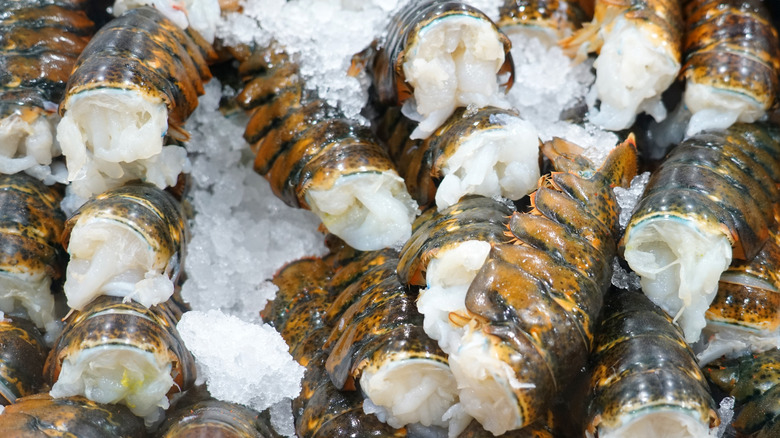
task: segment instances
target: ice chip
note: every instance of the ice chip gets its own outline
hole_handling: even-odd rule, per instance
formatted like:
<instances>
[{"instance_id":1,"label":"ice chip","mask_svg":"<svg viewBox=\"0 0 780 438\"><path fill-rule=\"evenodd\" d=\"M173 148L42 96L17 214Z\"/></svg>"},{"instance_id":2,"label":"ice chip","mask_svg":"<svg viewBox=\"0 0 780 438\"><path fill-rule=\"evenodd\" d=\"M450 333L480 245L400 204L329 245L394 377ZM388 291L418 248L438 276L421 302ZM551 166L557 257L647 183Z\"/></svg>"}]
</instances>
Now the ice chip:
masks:
<instances>
[{"instance_id":1,"label":"ice chip","mask_svg":"<svg viewBox=\"0 0 780 438\"><path fill-rule=\"evenodd\" d=\"M284 340L271 326L249 323L217 310L204 311L190 311L183 314L177 328L186 346L194 356L210 393L216 398L225 401L246 405L258 411L262 411L284 400L296 397L300 391L304 368L294 361Z\"/></svg>"},{"instance_id":2,"label":"ice chip","mask_svg":"<svg viewBox=\"0 0 780 438\"><path fill-rule=\"evenodd\" d=\"M625 229L632 215L635 208L639 201L650 178L650 172L645 172L638 175L633 178L628 189L620 187L615 187L614 192L620 209L619 224L621 230Z\"/></svg>"}]
</instances>

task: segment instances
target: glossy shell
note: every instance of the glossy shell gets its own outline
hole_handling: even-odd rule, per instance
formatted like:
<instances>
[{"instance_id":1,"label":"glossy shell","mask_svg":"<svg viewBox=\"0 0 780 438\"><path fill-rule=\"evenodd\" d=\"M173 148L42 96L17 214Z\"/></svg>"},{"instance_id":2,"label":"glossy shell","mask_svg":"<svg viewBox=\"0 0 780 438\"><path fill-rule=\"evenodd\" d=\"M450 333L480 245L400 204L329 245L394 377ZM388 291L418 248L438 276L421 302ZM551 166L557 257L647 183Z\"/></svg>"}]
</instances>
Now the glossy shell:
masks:
<instances>
[{"instance_id":1,"label":"glossy shell","mask_svg":"<svg viewBox=\"0 0 780 438\"><path fill-rule=\"evenodd\" d=\"M600 171L586 171L582 159L572 159L566 153L567 143L557 141L545 144L543 151L555 164L560 171L552 173L532 196L533 209L528 213L514 213L508 224L515 244L496 244L470 286L466 298L466 307L472 316L474 330L482 333L486 340L486 348L513 370L518 381L531 384L511 388L523 426L536 422L547 410L555 394L564 389L584 365L592 345L596 320L602 304L603 296L610 284L612 258L616 255L617 205L612 189L616 185L626 186L636 172L636 151L631 140L613 149Z\"/></svg>"},{"instance_id":2,"label":"glossy shell","mask_svg":"<svg viewBox=\"0 0 780 438\"><path fill-rule=\"evenodd\" d=\"M28 320L21 318L5 316L0 322L0 372L0 404L6 405L13 403L19 398L35 394L43 390L45 384L43 369L48 351L46 344L41 334L33 324Z\"/></svg>"},{"instance_id":3,"label":"glossy shell","mask_svg":"<svg viewBox=\"0 0 780 438\"><path fill-rule=\"evenodd\" d=\"M150 100L158 99L166 104L168 111L168 124L175 131L179 131L187 118L197 105L197 97L204 92L203 83L212 77L207 62L216 59L215 51L195 32L182 30L152 7L141 7L130 10L102 27L95 35L79 57L68 83L65 97L60 105L59 111L61 115L67 111L70 99L84 91L99 89L133 90Z\"/></svg>"},{"instance_id":4,"label":"glossy shell","mask_svg":"<svg viewBox=\"0 0 780 438\"><path fill-rule=\"evenodd\" d=\"M76 224L87 225L91 223L114 222L127 228L140 235L145 243L153 250L156 258L154 266L164 267L164 271L175 284L182 271L189 231L181 205L172 195L150 184L133 183L108 191L94 197L81 206L66 222L62 239L63 244L67 250L71 232Z\"/></svg>"},{"instance_id":5,"label":"glossy shell","mask_svg":"<svg viewBox=\"0 0 780 438\"><path fill-rule=\"evenodd\" d=\"M630 238L633 228L643 222L655 218L678 218L690 221L713 233L723 233L731 241L734 259L749 260L755 256L769 237L769 226L773 224L778 210L778 159L780 152L776 128L759 124L736 124L724 132L704 132L687 139L673 150L651 177L626 229L621 246Z\"/></svg>"},{"instance_id":6,"label":"glossy shell","mask_svg":"<svg viewBox=\"0 0 780 438\"><path fill-rule=\"evenodd\" d=\"M118 405L99 404L79 396L52 399L48 394L37 394L20 399L12 405L6 407L0 418L0 428L5 436L23 438L45 437L58 438L103 438L108 436L118 438L142 438L146 436L146 431L142 420L131 413L127 407Z\"/></svg>"},{"instance_id":7,"label":"glossy shell","mask_svg":"<svg viewBox=\"0 0 780 438\"><path fill-rule=\"evenodd\" d=\"M405 100L414 95L411 87L406 81L402 66L405 60L405 50L419 38L427 26L439 20L454 16L468 16L481 20L491 21L486 15L477 9L464 3L452 1L427 1L413 2L399 11L397 15L393 17L385 32L384 40L380 44L380 48L374 59L372 68L377 95L380 103L389 106L395 106L403 104ZM510 52L511 42L499 31L506 56L504 63L498 72L498 76L509 75L502 87L507 91L513 83L514 71L514 65Z\"/></svg>"},{"instance_id":8,"label":"glossy shell","mask_svg":"<svg viewBox=\"0 0 780 438\"><path fill-rule=\"evenodd\" d=\"M94 31L94 25L85 12L88 3L81 1L57 0L51 1L29 0L21 1L3 0L0 4L0 54L4 70L0 76L0 116L6 116L14 112L37 111L52 112L63 96L68 79L77 58L88 42Z\"/></svg>"},{"instance_id":9,"label":"glossy shell","mask_svg":"<svg viewBox=\"0 0 780 438\"><path fill-rule=\"evenodd\" d=\"M717 360L704 367L703 371L710 382L728 395L735 397L737 404L741 408L732 423L738 434L760 438L768 438L776 435L778 431L778 418L780 411L780 350L774 349L761 353L743 355L737 358Z\"/></svg>"},{"instance_id":10,"label":"glossy shell","mask_svg":"<svg viewBox=\"0 0 780 438\"><path fill-rule=\"evenodd\" d=\"M0 272L23 280L29 275L49 275L55 282L63 277L67 256L60 243L64 228L65 216L58 206L63 196L57 189L45 185L36 179L23 173L0 176L0 232L2 239L0 246Z\"/></svg>"},{"instance_id":11,"label":"glossy shell","mask_svg":"<svg viewBox=\"0 0 780 438\"><path fill-rule=\"evenodd\" d=\"M72 313L66 321L66 325L62 333L55 343L47 359L44 373L48 383L53 385L57 381L64 359L91 348L109 347L113 345L130 347L153 355L162 363L168 362L172 363L171 376L176 384L170 388L169 395L188 389L194 382L196 372L194 359L182 341L175 326L181 315L181 310L169 301L159 305L148 308L131 301L124 303L121 297L100 296L91 302L81 311Z\"/></svg>"},{"instance_id":12,"label":"glossy shell","mask_svg":"<svg viewBox=\"0 0 780 438\"><path fill-rule=\"evenodd\" d=\"M519 26L530 26L550 29L557 33L571 32L579 28L585 19L585 13L577 0L505 0L499 9L499 17L497 24L502 30L506 31L508 27Z\"/></svg>"},{"instance_id":13,"label":"glossy shell","mask_svg":"<svg viewBox=\"0 0 780 438\"><path fill-rule=\"evenodd\" d=\"M706 85L722 92L739 94L751 99L764 109L769 109L775 102L778 91L778 74L780 70L780 45L777 32L770 20L770 14L761 0L734 1L712 0L688 0L685 6L687 29L685 41L685 61L681 75L691 83Z\"/></svg>"},{"instance_id":14,"label":"glossy shell","mask_svg":"<svg viewBox=\"0 0 780 438\"><path fill-rule=\"evenodd\" d=\"M613 289L607 296L599 325L596 330L593 353L590 358L590 386L586 420L589 436L598 436L598 428L616 429L641 416L664 410L676 411L690 416L708 428L719 423L716 406L693 352L686 342L680 329L674 325L671 318L640 292Z\"/></svg>"},{"instance_id":15,"label":"glossy shell","mask_svg":"<svg viewBox=\"0 0 780 438\"><path fill-rule=\"evenodd\" d=\"M408 285L426 286L425 274L429 262L440 253L469 240L478 240L493 243L507 242L510 238L505 234L508 217L513 213L513 208L505 203L479 196L465 197L452 206L440 211L433 207L426 210L414 221L412 236L402 248L397 271L401 282Z\"/></svg>"}]
</instances>

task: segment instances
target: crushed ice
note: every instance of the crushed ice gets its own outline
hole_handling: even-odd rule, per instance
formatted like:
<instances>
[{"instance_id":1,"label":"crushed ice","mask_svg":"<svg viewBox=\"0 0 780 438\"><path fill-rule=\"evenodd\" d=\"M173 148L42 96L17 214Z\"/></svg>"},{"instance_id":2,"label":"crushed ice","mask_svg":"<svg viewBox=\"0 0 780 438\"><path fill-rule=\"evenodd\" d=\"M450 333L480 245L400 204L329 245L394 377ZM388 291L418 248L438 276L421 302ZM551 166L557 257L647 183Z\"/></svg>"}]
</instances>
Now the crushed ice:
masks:
<instances>
[{"instance_id":1,"label":"crushed ice","mask_svg":"<svg viewBox=\"0 0 780 438\"><path fill-rule=\"evenodd\" d=\"M248 406L258 411L262 411L283 401L297 396L300 391L304 368L294 361L284 340L270 325L250 323L217 310L210 310L206 312L193 310L185 313L176 326L186 346L195 357L198 368L198 383L205 382L211 395L218 399Z\"/></svg>"}]
</instances>

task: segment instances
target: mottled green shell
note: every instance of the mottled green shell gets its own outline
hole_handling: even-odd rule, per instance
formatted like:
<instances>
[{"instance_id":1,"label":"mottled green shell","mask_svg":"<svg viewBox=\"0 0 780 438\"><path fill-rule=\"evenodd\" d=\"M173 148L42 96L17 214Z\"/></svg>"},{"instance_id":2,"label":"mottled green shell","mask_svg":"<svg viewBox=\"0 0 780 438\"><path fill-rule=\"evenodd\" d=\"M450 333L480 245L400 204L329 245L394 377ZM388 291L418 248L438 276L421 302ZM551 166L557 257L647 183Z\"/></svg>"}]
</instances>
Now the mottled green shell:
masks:
<instances>
[{"instance_id":1,"label":"mottled green shell","mask_svg":"<svg viewBox=\"0 0 780 438\"><path fill-rule=\"evenodd\" d=\"M3 436L16 437L85 438L142 438L146 436L146 431L142 418L134 416L126 406L112 404L100 404L79 396L52 398L47 394L38 394L19 399L13 404L6 407L0 418L0 428L3 432Z\"/></svg>"},{"instance_id":2,"label":"mottled green shell","mask_svg":"<svg viewBox=\"0 0 780 438\"><path fill-rule=\"evenodd\" d=\"M780 144L776 139L776 128L760 124L737 124L723 132L703 132L687 139L675 148L652 175L626 229L620 246L624 246L637 227L645 226L653 220L674 218L688 222L705 231L726 236L732 244L734 259L750 260L757 254L769 237L769 228L774 223L778 210L778 158L780 154Z\"/></svg>"},{"instance_id":3,"label":"mottled green shell","mask_svg":"<svg viewBox=\"0 0 780 438\"><path fill-rule=\"evenodd\" d=\"M755 257L748 261L735 261L721 276L716 295L705 315L708 323L724 324L736 326L771 336L780 326L780 236L776 228L770 231L770 238Z\"/></svg>"},{"instance_id":4,"label":"mottled green shell","mask_svg":"<svg viewBox=\"0 0 780 438\"><path fill-rule=\"evenodd\" d=\"M63 276L67 260L67 256L60 243L62 237L65 220L65 215L58 206L63 196L55 188L45 185L35 178L23 173L0 176L0 232L2 239L0 246L0 270L3 274L23 280L29 275L47 275L56 281Z\"/></svg>"},{"instance_id":5,"label":"mottled green shell","mask_svg":"<svg viewBox=\"0 0 780 438\"><path fill-rule=\"evenodd\" d=\"M65 328L55 343L47 359L44 371L47 382L52 386L57 380L64 360L90 348L102 348L114 346L126 346L154 355L160 363L171 362L171 376L176 384L170 390L171 394L188 389L194 383L196 370L194 359L185 346L176 329L176 324L181 312L168 301L149 308L132 301L124 302L122 297L100 296L89 303L83 310L72 313L66 321Z\"/></svg>"},{"instance_id":6,"label":"mottled green shell","mask_svg":"<svg viewBox=\"0 0 780 438\"><path fill-rule=\"evenodd\" d=\"M738 434L745 436L753 436L772 437L771 431L777 431L777 425L780 418L780 363L780 350L774 349L760 353L749 353L733 359L722 358L712 362L703 368L704 374L711 383L729 395L735 397L737 404L743 406L732 423Z\"/></svg>"},{"instance_id":7,"label":"mottled green shell","mask_svg":"<svg viewBox=\"0 0 780 438\"><path fill-rule=\"evenodd\" d=\"M506 32L508 28L516 26L530 26L550 29L556 32L573 31L579 28L586 18L578 0L505 0L499 9L499 18L496 25Z\"/></svg>"},{"instance_id":8,"label":"mottled green shell","mask_svg":"<svg viewBox=\"0 0 780 438\"><path fill-rule=\"evenodd\" d=\"M701 423L706 430L718 423L715 403L691 348L684 340L683 334L666 313L655 305L642 293L613 289L606 297L600 323L596 331L595 344L590 359L590 387L587 405L586 426L592 435L600 428L616 429L641 416L664 410L684 414Z\"/></svg>"},{"instance_id":9,"label":"mottled green shell","mask_svg":"<svg viewBox=\"0 0 780 438\"><path fill-rule=\"evenodd\" d=\"M256 47L243 56L239 68L245 83L238 96L239 105L252 112L243 135L255 154L254 169L269 180L273 193L289 206L308 208L307 191L331 189L339 178L355 174L396 172L388 153L378 142L371 130L354 120L347 119L338 109L317 98L316 94L306 90L296 63L274 45L266 48Z\"/></svg>"}]
</instances>

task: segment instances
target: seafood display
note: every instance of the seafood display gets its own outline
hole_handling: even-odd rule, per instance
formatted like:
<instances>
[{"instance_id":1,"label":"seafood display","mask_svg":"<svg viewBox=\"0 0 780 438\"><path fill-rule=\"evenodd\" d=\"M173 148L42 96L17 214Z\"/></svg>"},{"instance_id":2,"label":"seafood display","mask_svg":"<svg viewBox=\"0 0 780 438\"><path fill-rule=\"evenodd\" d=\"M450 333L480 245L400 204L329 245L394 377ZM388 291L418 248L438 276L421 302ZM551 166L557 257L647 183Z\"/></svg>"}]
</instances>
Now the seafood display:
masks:
<instances>
[{"instance_id":1,"label":"seafood display","mask_svg":"<svg viewBox=\"0 0 780 438\"><path fill-rule=\"evenodd\" d=\"M734 260L752 260L768 239L770 228L775 226L777 211L780 142L776 126L763 124L737 124L723 132L704 132L689 138L673 149L652 176L621 240L622 252L631 269L641 276L642 289L654 302L675 318L683 329L688 343L696 342L706 323L704 316L717 291L719 278Z\"/></svg>"},{"instance_id":2,"label":"seafood display","mask_svg":"<svg viewBox=\"0 0 780 438\"><path fill-rule=\"evenodd\" d=\"M0 3L0 26L3 30L0 39L0 55L3 65L3 74L0 80L0 155L0 173L9 174L25 171L50 184L54 182L65 182L64 168L55 165L54 158L60 155L60 149L54 140L56 123L59 119L56 113L56 108L63 96L68 78L77 58L88 42L94 32L94 24L86 15L87 2L78 0L60 0L44 2L37 0L5 1Z\"/></svg>"},{"instance_id":3,"label":"seafood display","mask_svg":"<svg viewBox=\"0 0 780 438\"><path fill-rule=\"evenodd\" d=\"M645 112L660 121L666 117L666 109L661 100L661 95L675 80L681 67L683 28L682 11L678 0L652 0L639 2L627 0L596 0L593 21L585 25L573 35L560 43L566 48L583 59L586 53L599 52L594 65L596 69L596 81L591 90L589 120L595 124L610 130L627 129L633 124L638 113ZM599 103L596 110L596 99Z\"/></svg>"},{"instance_id":4,"label":"seafood display","mask_svg":"<svg viewBox=\"0 0 780 438\"><path fill-rule=\"evenodd\" d=\"M60 242L64 228L65 216L59 206L62 196L59 190L45 185L35 178L24 173L18 173L13 175L0 175L0 240L2 247L0 254L0 310L8 314L21 315L31 320L39 329L52 330L57 326L60 315L56 313L53 291L60 289L65 270L67 256Z\"/></svg>"},{"instance_id":5,"label":"seafood display","mask_svg":"<svg viewBox=\"0 0 780 438\"><path fill-rule=\"evenodd\" d=\"M194 359L181 340L175 326L182 311L170 301L148 308L132 301L124 302L121 297L101 296L91 301L83 310L72 313L66 321L66 326L50 352L45 365L44 374L51 387L50 394L55 397L82 395L95 402L123 404L148 424L154 423L169 405L169 396L188 389L195 380L195 366Z\"/></svg>"},{"instance_id":6,"label":"seafood display","mask_svg":"<svg viewBox=\"0 0 780 438\"><path fill-rule=\"evenodd\" d=\"M310 209L321 219L326 229L359 250L376 250L401 243L409 237L417 206L409 195L386 150L380 145L371 131L356 120L345 118L338 109L317 98L305 89L296 66L289 56L275 47L251 51L242 58L238 73L246 78L246 84L237 98L239 105L252 112L244 136L255 153L254 169L268 179L275 194L290 206Z\"/></svg>"},{"instance_id":7,"label":"seafood display","mask_svg":"<svg viewBox=\"0 0 780 438\"><path fill-rule=\"evenodd\" d=\"M197 32L183 31L153 8L142 7L130 10L101 28L78 58L59 109L62 119L57 128L57 137L66 160L70 185L77 195L87 198L131 180L140 178L161 188L174 185L180 173L187 168L186 150L180 146L163 144L166 136L178 140L186 140L188 136L181 126L197 105L197 97L203 93L203 83L212 77L207 63L216 57L214 50Z\"/></svg>"},{"instance_id":8,"label":"seafood display","mask_svg":"<svg viewBox=\"0 0 780 438\"><path fill-rule=\"evenodd\" d=\"M539 165L538 136L534 127L511 111L490 107L485 107L473 112L460 107L426 140L412 140L409 135L416 123L402 116L397 108L389 109L380 123L380 137L388 137L385 141L409 192L421 207L429 206L434 200L438 208L443 209L453 205L464 196L474 194L489 197L499 196L509 199L519 199L534 190L540 174Z\"/></svg>"},{"instance_id":9,"label":"seafood display","mask_svg":"<svg viewBox=\"0 0 780 438\"><path fill-rule=\"evenodd\" d=\"M101 294L124 297L136 301L147 307L164 302L172 296L178 279L182 272L188 234L184 213L179 203L168 193L150 184L134 183L110 190L92 198L79 208L65 223L62 241L70 257L67 267L67 278L63 286L69 308L81 310L95 297Z\"/></svg>"},{"instance_id":10,"label":"seafood display","mask_svg":"<svg viewBox=\"0 0 780 438\"><path fill-rule=\"evenodd\" d=\"M685 11L687 27L684 47L685 59L681 74L686 81L683 103L691 115L686 131L686 137L707 129L724 129L736 122L752 123L765 115L766 111L775 106L778 92L778 75L780 71L780 44L777 31L770 21L770 16L765 3L759 0L736 2L717 0L692 0L685 3Z\"/></svg>"},{"instance_id":11,"label":"seafood display","mask_svg":"<svg viewBox=\"0 0 780 438\"><path fill-rule=\"evenodd\" d=\"M386 106L403 105L403 114L418 122L409 138L422 140L430 135L459 107L478 107L493 106L507 109L508 103L502 94L511 87L515 67L509 53L511 42L487 16L479 10L461 2L425 0L418 2L410 2L393 17L370 64L378 102Z\"/></svg>"},{"instance_id":12,"label":"seafood display","mask_svg":"<svg viewBox=\"0 0 780 438\"><path fill-rule=\"evenodd\" d=\"M53 398L46 394L37 394L19 399L16 403L6 406L0 418L0 428L6 436L21 437L41 437L66 438L76 436L86 438L94 438L110 436L120 438L142 438L147 435L142 420L134 415L126 406L97 403L80 396Z\"/></svg>"},{"instance_id":13,"label":"seafood display","mask_svg":"<svg viewBox=\"0 0 780 438\"><path fill-rule=\"evenodd\" d=\"M780 350L773 349L757 354L747 354L731 359L723 358L713 362L703 368L706 377L712 384L731 396L735 397L736 401L743 406L731 424L739 435L760 438L768 438L777 435L780 430L780 422L778 422L778 394L780 378Z\"/></svg>"},{"instance_id":14,"label":"seafood display","mask_svg":"<svg viewBox=\"0 0 780 438\"><path fill-rule=\"evenodd\" d=\"M599 326L595 329L594 347L590 360L590 389L587 406L586 425L586 437L647 437L672 436L693 438L709 436L709 430L719 422L714 401L703 374L699 368L692 350L684 341L681 331L673 323L671 318L639 292L613 289L606 295Z\"/></svg>"},{"instance_id":15,"label":"seafood display","mask_svg":"<svg viewBox=\"0 0 780 438\"><path fill-rule=\"evenodd\" d=\"M0 1L0 80L0 149L8 149L9 175L0 175L0 405L0 430L20 436L80 436L391 437L428 438L619 436L722 437L727 427L744 436L775 436L778 432L776 387L780 283L780 132L775 105L778 6L747 1L497 0L484 12L459 1L339 2L292 0L259 5L228 0ZM660 120L678 97L695 114L689 127L709 127L673 145L661 163L643 152L664 125L638 113ZM375 33L348 48L350 56L312 59L317 34L333 45L352 39L351 26L333 26L345 17ZM202 272L215 278L190 295L186 283ZM207 337L234 320L239 306L244 320L226 335ZM345 82L324 83L339 64ZM292 11L304 16L296 27L283 19ZM712 113L723 95L729 116ZM646 188L636 174L639 169L653 173ZM55 158L60 146L67 162L65 173ZM710 124L726 119L739 121L726 129ZM287 209L303 218L277 219ZM687 55L680 73L682 41Z\"/></svg>"}]
</instances>

